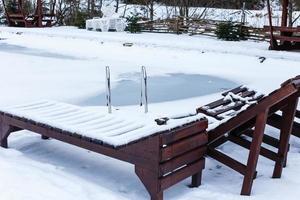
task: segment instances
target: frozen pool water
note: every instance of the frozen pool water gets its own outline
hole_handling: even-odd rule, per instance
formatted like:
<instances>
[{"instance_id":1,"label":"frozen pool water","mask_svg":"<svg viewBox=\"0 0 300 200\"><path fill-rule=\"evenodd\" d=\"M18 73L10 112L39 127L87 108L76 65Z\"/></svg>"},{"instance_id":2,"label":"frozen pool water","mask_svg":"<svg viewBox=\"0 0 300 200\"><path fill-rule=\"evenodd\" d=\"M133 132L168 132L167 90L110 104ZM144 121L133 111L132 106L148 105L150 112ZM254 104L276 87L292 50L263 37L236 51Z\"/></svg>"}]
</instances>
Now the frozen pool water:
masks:
<instances>
[{"instance_id":1,"label":"frozen pool water","mask_svg":"<svg viewBox=\"0 0 300 200\"><path fill-rule=\"evenodd\" d=\"M228 80L213 76L192 74L183 74L178 73L174 74L169 74L165 76L158 76L148 77L148 95L149 103L154 103L177 100L201 96L223 91L238 86L238 84L229 80ZM112 106L138 105L140 101L140 90L141 86L139 74L125 74L120 77L121 80L113 84L112 93ZM86 100L80 103L82 105L93 106L102 105L106 105L106 96L105 91L104 93L97 95Z\"/></svg>"},{"instance_id":2,"label":"frozen pool water","mask_svg":"<svg viewBox=\"0 0 300 200\"><path fill-rule=\"evenodd\" d=\"M78 60L83 58L78 57L61 54L55 53L37 49L24 47L19 45L15 45L4 43L6 42L1 42L0 45L0 52L13 53L26 55L42 57L51 58L63 59Z\"/></svg>"}]
</instances>

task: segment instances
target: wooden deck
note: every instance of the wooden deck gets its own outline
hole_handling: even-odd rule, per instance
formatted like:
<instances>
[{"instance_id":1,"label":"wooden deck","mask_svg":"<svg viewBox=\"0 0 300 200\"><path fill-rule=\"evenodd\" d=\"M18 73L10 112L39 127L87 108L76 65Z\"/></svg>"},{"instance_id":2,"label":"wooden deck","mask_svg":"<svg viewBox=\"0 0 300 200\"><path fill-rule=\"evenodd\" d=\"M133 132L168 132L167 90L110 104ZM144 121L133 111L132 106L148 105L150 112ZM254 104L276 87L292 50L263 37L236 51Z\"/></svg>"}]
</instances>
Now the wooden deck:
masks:
<instances>
[{"instance_id":1,"label":"wooden deck","mask_svg":"<svg viewBox=\"0 0 300 200\"><path fill-rule=\"evenodd\" d=\"M289 145L289 140L291 133L299 136L298 128L300 124L296 123L293 127L298 100L300 83L299 85L300 76L283 83L282 87L267 96L258 95L255 91L244 87L239 87L223 94L225 97L200 108L197 111L220 120L226 119L227 115L231 116L234 112L234 117L213 129L208 131L209 138L208 145L208 155L224 164L243 175L244 179L241 194L244 195L250 195L253 181L256 177L256 168L259 154L275 162L273 174L273 178L280 178L286 162ZM234 159L218 150L217 147L227 142L232 142L240 146L249 150L248 160L246 164ZM279 139L269 136L265 134L265 128L267 123L279 129ZM262 146L262 142L278 149L277 152ZM281 111L283 115L277 115L277 111ZM245 109L241 109L248 104L250 105ZM231 101L228 100L231 95Z\"/></svg>"},{"instance_id":2,"label":"wooden deck","mask_svg":"<svg viewBox=\"0 0 300 200\"><path fill-rule=\"evenodd\" d=\"M2 147L8 148L8 138L11 133L22 130L28 130L42 135L43 139L53 138L85 149L127 162L135 165L135 172L142 182L148 191L152 200L163 200L163 191L182 180L192 176L192 186L196 187L201 184L201 177L205 164L204 156L206 152L208 137L206 133L207 123L207 119L202 119L179 125L179 126L159 132L134 140L127 144L116 146L109 145L107 141L101 140L76 132L70 131L69 129L65 130L59 126L50 125L41 121L34 120L24 115L16 114L16 110L13 114L3 111L0 114L0 141ZM72 106L67 106L63 104L59 107L56 106L46 109L44 104L36 105L13 108L20 111L25 109L27 113L35 107L39 116L54 117L61 120L61 122L76 126L75 124L88 123L86 116L95 117L95 113L84 113L77 110ZM105 114L94 122L97 123L105 118ZM116 121L111 121L113 125L118 124ZM124 131L124 135L130 133L130 131ZM66 107L70 108L68 112L65 112ZM91 129L92 133L97 127ZM105 126L100 123L99 126ZM92 127L94 125L88 124Z\"/></svg>"},{"instance_id":3,"label":"wooden deck","mask_svg":"<svg viewBox=\"0 0 300 200\"><path fill-rule=\"evenodd\" d=\"M259 154L275 162L273 178L280 178L287 161L287 156L289 148L289 139L291 134L300 137L300 123L294 122L294 118L300 118L300 112L296 110L300 93L300 76L289 80L282 84L281 87L268 95L263 95L243 86L231 90L222 94L222 98L197 109L198 114L194 116L187 116L190 120L183 118L171 118L153 119L150 125L119 118L115 116L85 110L76 106L49 101L5 108L0 113L0 138L1 146L7 148L9 135L14 132L22 130L28 130L42 135L43 139L52 138L117 159L133 164L137 175L148 191L152 200L163 200L163 191L187 177L192 177L192 186L197 187L201 184L202 171L205 166L205 154L226 165L244 176L241 194L250 196L253 182L257 175L256 167L258 162ZM219 150L218 147L227 142L231 142L249 150L246 163L242 163ZM278 138L265 134L265 128L267 124L278 129ZM202 117L204 115L215 123L213 123ZM263 143L273 147L268 149Z\"/></svg>"}]
</instances>

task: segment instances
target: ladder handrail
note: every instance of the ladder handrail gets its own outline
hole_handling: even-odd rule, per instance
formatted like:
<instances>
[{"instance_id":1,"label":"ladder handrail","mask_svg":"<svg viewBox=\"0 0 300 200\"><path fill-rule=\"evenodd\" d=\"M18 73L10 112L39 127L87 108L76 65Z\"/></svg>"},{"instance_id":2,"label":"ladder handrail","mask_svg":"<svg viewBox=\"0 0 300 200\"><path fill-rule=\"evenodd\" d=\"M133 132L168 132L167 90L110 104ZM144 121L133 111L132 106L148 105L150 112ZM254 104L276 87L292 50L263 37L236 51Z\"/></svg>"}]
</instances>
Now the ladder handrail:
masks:
<instances>
[{"instance_id":1,"label":"ladder handrail","mask_svg":"<svg viewBox=\"0 0 300 200\"><path fill-rule=\"evenodd\" d=\"M111 81L110 76L110 67L108 66L106 66L106 96L108 111L108 113L112 113L111 98L111 83L110 79Z\"/></svg>"},{"instance_id":2,"label":"ladder handrail","mask_svg":"<svg viewBox=\"0 0 300 200\"><path fill-rule=\"evenodd\" d=\"M145 113L148 113L148 86L147 84L148 78L146 69L143 65L141 68L141 93L140 106L144 105L143 104L143 100L145 101L144 104L145 109Z\"/></svg>"}]
</instances>

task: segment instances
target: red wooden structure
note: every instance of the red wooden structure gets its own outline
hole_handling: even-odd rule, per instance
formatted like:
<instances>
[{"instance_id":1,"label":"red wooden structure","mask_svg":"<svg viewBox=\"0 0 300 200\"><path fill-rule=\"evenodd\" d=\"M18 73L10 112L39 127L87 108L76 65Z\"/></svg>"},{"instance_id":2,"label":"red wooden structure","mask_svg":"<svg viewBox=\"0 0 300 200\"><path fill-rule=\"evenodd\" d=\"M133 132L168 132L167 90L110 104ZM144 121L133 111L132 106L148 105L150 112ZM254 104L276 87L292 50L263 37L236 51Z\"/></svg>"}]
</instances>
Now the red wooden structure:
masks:
<instances>
[{"instance_id":1,"label":"red wooden structure","mask_svg":"<svg viewBox=\"0 0 300 200\"><path fill-rule=\"evenodd\" d=\"M68 130L68 128L60 126L55 123L48 125L46 121L34 120L28 117L22 117L7 111L0 111L0 146L7 148L8 144L7 140L10 134L20 130L29 130L41 134L43 139L53 138L91 151L105 155L133 164L135 167L135 172L149 193L152 200L163 200L163 192L167 189L188 177L192 177L191 187L196 187L200 186L201 182L202 171L205 165L205 155L207 147L208 137L206 130L208 122L205 118L193 120L189 123L184 122L173 128L160 128L162 130L145 137L137 138L126 144L115 146L107 143L107 139L100 139L90 135L80 133L80 131ZM49 117L51 115L55 117L54 121L63 120L65 126L69 122L83 125L87 122L90 129L92 120L82 121L82 116L86 114L84 109L67 106L67 110L62 109L62 104L35 103L20 107L26 110L31 109L41 111ZM95 120L99 131L99 126L107 129L109 127L115 130L120 129L114 126L113 120L112 116L103 117L97 116ZM115 136L120 137L129 138L129 134L134 133L135 136L137 128L130 131L124 129ZM167 126L163 124L162 125L152 126L152 128L157 128ZM49 113L49 108L55 112ZM43 118L39 112L39 119ZM142 131L146 131L142 126Z\"/></svg>"},{"instance_id":2,"label":"red wooden structure","mask_svg":"<svg viewBox=\"0 0 300 200\"><path fill-rule=\"evenodd\" d=\"M300 95L300 75L283 83L280 88L274 91L267 96L262 95L258 95L256 91L243 87L239 87L223 94L224 97L218 100L197 109L197 113L201 113L221 121L231 116L235 113L236 115L226 122L217 126L213 129L208 130L208 146L207 155L220 162L244 176L241 195L250 195L254 179L256 178L257 174L256 168L259 156L260 155L275 162L273 174L273 178L280 178L282 174L283 169L286 165L289 146L289 139L291 134L300 137L299 132L299 123L294 121L294 117L298 118L300 114L296 110L298 103L298 99ZM231 142L249 150L248 159L245 164L240 161L235 159L229 155L222 152L218 147L228 142ZM265 133L265 128L267 124L278 129L277 136L271 136ZM244 110L243 107L247 104L251 105ZM227 96L231 96L232 100ZM281 115L277 113L280 111Z\"/></svg>"},{"instance_id":3,"label":"red wooden structure","mask_svg":"<svg viewBox=\"0 0 300 200\"><path fill-rule=\"evenodd\" d=\"M9 3L4 0L2 0L3 6L4 6L7 20L9 26L16 27L50 27L54 25L55 25L56 21L55 12L55 8L56 0L51 1L50 3L46 3L46 2L41 0L37 0L35 5L36 5L34 9L34 13L28 13L25 8L25 1L23 0L9 0Z\"/></svg>"},{"instance_id":4,"label":"red wooden structure","mask_svg":"<svg viewBox=\"0 0 300 200\"><path fill-rule=\"evenodd\" d=\"M270 49L273 50L300 50L300 27L289 27L288 24L288 10L289 0L282 0L282 15L281 26L273 26L272 19L272 12L270 4L270 0L267 0L268 11L269 19L269 26L265 26L266 30L271 33L270 34Z\"/></svg>"},{"instance_id":5,"label":"red wooden structure","mask_svg":"<svg viewBox=\"0 0 300 200\"><path fill-rule=\"evenodd\" d=\"M146 136L138 137L132 140L128 139L137 134L136 127L130 131L114 126L116 122L111 117L109 123L101 113L97 117L95 112L89 112L75 106L50 102L33 103L21 106L16 106L10 109L0 110L0 147L8 148L8 138L12 133L22 130L28 130L42 135L43 139L52 138L92 151L133 164L135 168L135 172L149 193L152 200L163 200L163 194L165 190L188 177L193 177L191 186L198 187L201 183L201 177L205 164L205 155L209 156L243 175L244 179L241 192L242 195L250 195L254 179L257 175L256 166L260 155L272 160L275 164L272 178L281 178L283 169L286 165L289 146L289 139L291 134L299 137L300 124L294 121L295 115L298 120L300 116L299 111L296 110L300 93L300 75L283 83L280 88L267 95L260 95L253 90L243 87L236 88L223 94L222 98L197 109L197 113L201 113L211 120L210 127L206 118L201 118L179 124L173 128L166 128ZM243 163L222 152L218 147L227 142L232 142L249 150L247 162ZM265 128L267 124L277 129L278 137L274 137L265 133ZM166 126L168 118L155 119L158 126ZM120 143L116 146L109 143L112 137L114 141L126 138L125 143ZM107 131L112 129L119 129L116 135ZM110 137L96 137L100 135L106 135ZM78 130L78 124L84 128ZM142 127L142 132L147 131ZM89 116L88 120L83 116ZM157 128L155 125L150 128ZM179 118L173 120L181 120Z\"/></svg>"}]
</instances>

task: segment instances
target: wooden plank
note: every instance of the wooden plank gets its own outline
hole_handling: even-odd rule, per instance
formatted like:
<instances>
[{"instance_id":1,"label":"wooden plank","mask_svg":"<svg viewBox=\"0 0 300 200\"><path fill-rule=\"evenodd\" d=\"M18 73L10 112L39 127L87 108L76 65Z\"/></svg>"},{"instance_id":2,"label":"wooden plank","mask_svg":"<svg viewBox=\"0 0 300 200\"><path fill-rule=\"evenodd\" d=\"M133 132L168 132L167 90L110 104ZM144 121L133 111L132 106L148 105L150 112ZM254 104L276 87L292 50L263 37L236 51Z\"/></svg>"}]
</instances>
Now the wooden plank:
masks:
<instances>
[{"instance_id":1,"label":"wooden plank","mask_svg":"<svg viewBox=\"0 0 300 200\"><path fill-rule=\"evenodd\" d=\"M99 153L108 156L121 160L125 161L130 162L130 163L135 162L136 158L132 155L126 154L122 151L125 149L119 149L121 150L110 148L112 147L107 147L84 140L80 139L82 138L75 137L72 135L63 134L52 129L52 130L47 127L43 127L25 122L6 116L2 116L3 122L7 124L37 133L47 137L56 139L79 147ZM146 161L150 158L138 158L141 159L137 162L148 162Z\"/></svg>"},{"instance_id":2,"label":"wooden plank","mask_svg":"<svg viewBox=\"0 0 300 200\"><path fill-rule=\"evenodd\" d=\"M263 141L263 143L267 144L273 147L278 148L279 146L279 140L275 138L268 135L264 134ZM243 134L249 137L253 138L253 130L248 130L244 132L243 133Z\"/></svg>"},{"instance_id":3,"label":"wooden plank","mask_svg":"<svg viewBox=\"0 0 300 200\"><path fill-rule=\"evenodd\" d=\"M292 135L293 135L300 138L300 124L298 122L294 122L292 129Z\"/></svg>"},{"instance_id":4,"label":"wooden plank","mask_svg":"<svg viewBox=\"0 0 300 200\"><path fill-rule=\"evenodd\" d=\"M161 146L170 144L182 139L193 135L198 133L205 132L205 131L208 126L208 121L206 120L201 120L199 121L186 126L182 127L177 130L169 132L166 133L161 135L161 140L162 145Z\"/></svg>"},{"instance_id":5,"label":"wooden plank","mask_svg":"<svg viewBox=\"0 0 300 200\"><path fill-rule=\"evenodd\" d=\"M273 26L273 30L275 31L288 32L300 32L300 28L298 27L285 27L277 26ZM270 27L268 26L264 26L264 31L268 32L270 29Z\"/></svg>"},{"instance_id":6,"label":"wooden plank","mask_svg":"<svg viewBox=\"0 0 300 200\"><path fill-rule=\"evenodd\" d=\"M218 100L213 102L204 106L205 107L200 107L199 110L204 110L206 111L208 109L213 109L222 105L226 105L232 102L229 100L220 99Z\"/></svg>"},{"instance_id":7,"label":"wooden plank","mask_svg":"<svg viewBox=\"0 0 300 200\"><path fill-rule=\"evenodd\" d=\"M186 153L180 156L174 158L170 160L165 162L160 165L160 169L161 175L163 175L173 171L183 166L191 163L194 162L205 155L208 147L204 146L202 147L201 147Z\"/></svg>"},{"instance_id":8,"label":"wooden plank","mask_svg":"<svg viewBox=\"0 0 300 200\"><path fill-rule=\"evenodd\" d=\"M211 143L215 140L223 136L224 134L229 132L233 130L237 127L245 123L256 116L257 115L259 111L264 110L273 106L279 103L289 97L297 93L299 91L292 85L290 84L283 87L275 92L271 95L267 97L266 97L259 103L249 108L245 111L241 112L238 116L233 118L226 122L226 123L222 124L215 129L209 132L209 143Z\"/></svg>"},{"instance_id":9,"label":"wooden plank","mask_svg":"<svg viewBox=\"0 0 300 200\"><path fill-rule=\"evenodd\" d=\"M290 137L292 130L294 119L298 103L298 97L291 99L290 100L288 104L282 111L282 120L280 132L280 136L278 152L278 156L280 159L276 161L274 170L273 174L273 178L280 178L281 176L284 165L287 158Z\"/></svg>"},{"instance_id":10,"label":"wooden plank","mask_svg":"<svg viewBox=\"0 0 300 200\"><path fill-rule=\"evenodd\" d=\"M266 125L266 123L268 115L268 111L269 107L264 108L266 109L258 110L260 111L257 115L255 125L253 136L253 139L251 143L247 163L246 173L244 177L241 193L241 195L250 195L251 193L254 178L256 177L256 169L258 160L260 153L262 141Z\"/></svg>"},{"instance_id":11,"label":"wooden plank","mask_svg":"<svg viewBox=\"0 0 300 200\"><path fill-rule=\"evenodd\" d=\"M246 104L244 102L240 102L240 101L231 106L229 106L226 108L221 109L211 113L213 117L214 116L215 117L219 115L229 111L232 110L238 110Z\"/></svg>"},{"instance_id":12,"label":"wooden plank","mask_svg":"<svg viewBox=\"0 0 300 200\"><path fill-rule=\"evenodd\" d=\"M268 118L268 125L269 125L275 128L280 129L281 129L281 126L282 116L281 116L277 114L274 114ZM298 122L294 122L292 129L292 135L297 136L295 137L300 137L300 124Z\"/></svg>"},{"instance_id":13,"label":"wooden plank","mask_svg":"<svg viewBox=\"0 0 300 200\"><path fill-rule=\"evenodd\" d=\"M296 118L300 118L300 111L298 110L297 109L295 116Z\"/></svg>"},{"instance_id":14,"label":"wooden plank","mask_svg":"<svg viewBox=\"0 0 300 200\"><path fill-rule=\"evenodd\" d=\"M243 92L241 96L244 97L251 97L255 95L257 93L255 91L251 90L250 91L248 90L244 92Z\"/></svg>"},{"instance_id":15,"label":"wooden plank","mask_svg":"<svg viewBox=\"0 0 300 200\"><path fill-rule=\"evenodd\" d=\"M215 149L209 147L208 149L208 153L207 154L214 159L218 161L232 169L243 175L247 174L246 173L246 165L243 164L234 159L223 153Z\"/></svg>"},{"instance_id":16,"label":"wooden plank","mask_svg":"<svg viewBox=\"0 0 300 200\"><path fill-rule=\"evenodd\" d=\"M238 87L233 89L225 92L221 94L224 96L225 96L230 93L236 94L247 91L248 89L246 87L240 86Z\"/></svg>"},{"instance_id":17,"label":"wooden plank","mask_svg":"<svg viewBox=\"0 0 300 200\"><path fill-rule=\"evenodd\" d=\"M208 137L206 133L201 133L203 134L198 134L196 135L177 142L162 149L162 162L173 158L196 148L204 145L207 144L208 140Z\"/></svg>"},{"instance_id":18,"label":"wooden plank","mask_svg":"<svg viewBox=\"0 0 300 200\"><path fill-rule=\"evenodd\" d=\"M211 109L213 109L218 107L222 105L222 106L226 106L232 102L233 101L228 100L220 99L218 100L213 102L197 109L197 110L198 113L202 113L215 118L219 120L222 120L223 118L219 116L217 115L219 115L226 112L230 110L238 110L246 103L239 101L235 101L237 102L234 106L230 106L224 109L220 109L220 110L216 112L212 112L208 110ZM240 86L222 94L224 96L225 96L230 92L234 93L235 94L241 93L240 96L244 98L247 97L253 97L253 101L259 100L265 95L259 95L259 96L254 98L254 96L256 93L256 91L252 90L248 90L247 88L243 88Z\"/></svg>"},{"instance_id":19,"label":"wooden plank","mask_svg":"<svg viewBox=\"0 0 300 200\"><path fill-rule=\"evenodd\" d=\"M172 186L180 181L184 180L184 179L193 175L199 172L203 169L204 169L205 163L205 162L204 158L201 159L189 165L174 172L169 175L166 176L161 179L161 188L164 190Z\"/></svg>"},{"instance_id":20,"label":"wooden plank","mask_svg":"<svg viewBox=\"0 0 300 200\"><path fill-rule=\"evenodd\" d=\"M230 135L229 138L230 141L247 149L250 150L251 142L247 140L237 136ZM269 159L274 161L278 161L279 159L276 153L269 150L263 147L261 147L260 151L260 155L261 155Z\"/></svg>"},{"instance_id":21,"label":"wooden plank","mask_svg":"<svg viewBox=\"0 0 300 200\"><path fill-rule=\"evenodd\" d=\"M296 42L300 42L300 37L292 36L285 36L277 35L273 37L277 40L283 41Z\"/></svg>"}]
</instances>

